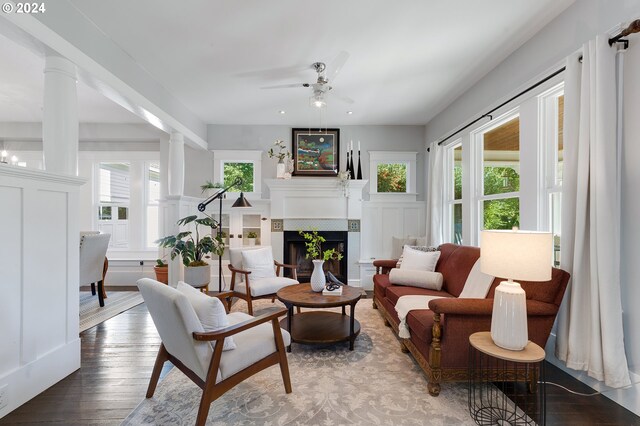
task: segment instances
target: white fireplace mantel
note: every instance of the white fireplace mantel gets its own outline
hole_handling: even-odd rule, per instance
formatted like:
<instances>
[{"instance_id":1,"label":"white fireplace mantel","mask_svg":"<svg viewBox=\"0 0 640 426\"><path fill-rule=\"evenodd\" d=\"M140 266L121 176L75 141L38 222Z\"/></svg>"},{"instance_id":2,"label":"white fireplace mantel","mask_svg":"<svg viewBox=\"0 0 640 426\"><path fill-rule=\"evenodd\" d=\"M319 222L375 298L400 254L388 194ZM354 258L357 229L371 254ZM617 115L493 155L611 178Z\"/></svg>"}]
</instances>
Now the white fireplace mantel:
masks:
<instances>
[{"instance_id":1,"label":"white fireplace mantel","mask_svg":"<svg viewBox=\"0 0 640 426\"><path fill-rule=\"evenodd\" d=\"M270 188L271 210L271 218L285 219L290 218L300 219L309 218L340 219L362 219L362 211L363 191L369 180L350 180L347 188L346 194L337 178L297 178L289 179L265 179L265 184Z\"/></svg>"}]
</instances>

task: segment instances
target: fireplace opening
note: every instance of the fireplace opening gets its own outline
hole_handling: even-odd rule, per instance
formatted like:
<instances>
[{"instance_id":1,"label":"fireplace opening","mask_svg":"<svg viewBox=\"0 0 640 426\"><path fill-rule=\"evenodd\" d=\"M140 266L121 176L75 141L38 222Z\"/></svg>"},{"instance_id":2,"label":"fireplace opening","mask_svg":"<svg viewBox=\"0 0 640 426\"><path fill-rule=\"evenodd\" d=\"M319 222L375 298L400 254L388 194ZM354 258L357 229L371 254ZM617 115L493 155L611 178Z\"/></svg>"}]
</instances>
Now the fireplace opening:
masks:
<instances>
[{"instance_id":1,"label":"fireplace opening","mask_svg":"<svg viewBox=\"0 0 640 426\"><path fill-rule=\"evenodd\" d=\"M296 231L284 231L284 246L283 260L285 264L296 264L297 280L302 283L309 282L313 269L312 259L306 259L306 248L304 238ZM348 233L345 231L319 231L317 232L327 240L322 245L322 251L333 248L344 256L339 260L333 260L325 261L323 267L325 273L329 271L340 281L347 284L347 241ZM285 268L285 276L292 277L292 271Z\"/></svg>"}]
</instances>

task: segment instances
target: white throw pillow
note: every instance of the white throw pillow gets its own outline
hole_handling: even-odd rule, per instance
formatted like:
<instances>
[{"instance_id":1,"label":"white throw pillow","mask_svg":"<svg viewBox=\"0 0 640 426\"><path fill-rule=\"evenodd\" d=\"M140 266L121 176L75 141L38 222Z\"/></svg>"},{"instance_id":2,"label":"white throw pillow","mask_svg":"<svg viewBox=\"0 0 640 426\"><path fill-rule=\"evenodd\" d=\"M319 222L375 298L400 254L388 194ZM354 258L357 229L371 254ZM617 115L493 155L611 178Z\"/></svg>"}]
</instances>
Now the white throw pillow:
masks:
<instances>
[{"instance_id":1,"label":"white throw pillow","mask_svg":"<svg viewBox=\"0 0 640 426\"><path fill-rule=\"evenodd\" d=\"M202 325L205 332L216 331L229 326L226 311L223 304L218 298L209 296L201 292L183 281L178 281L177 290L184 294L189 301ZM224 339L223 351L235 349L236 345L232 337L228 337ZM212 347L215 348L215 342L211 342Z\"/></svg>"},{"instance_id":2,"label":"white throw pillow","mask_svg":"<svg viewBox=\"0 0 640 426\"><path fill-rule=\"evenodd\" d=\"M423 245L425 246L406 246L416 250L417 250L425 252L433 252L438 251L438 247L429 246ZM401 255L398 260L396 264L396 268L401 268L401 266L403 259L403 255Z\"/></svg>"},{"instance_id":3,"label":"white throw pillow","mask_svg":"<svg viewBox=\"0 0 640 426\"><path fill-rule=\"evenodd\" d=\"M243 265L243 269L252 272L248 279L255 280L265 278L271 278L276 277L273 257L271 247L260 248L262 249L250 250L246 250L242 252Z\"/></svg>"},{"instance_id":4,"label":"white throw pillow","mask_svg":"<svg viewBox=\"0 0 640 426\"><path fill-rule=\"evenodd\" d=\"M472 268L465 282L465 284L461 293L458 297L461 298L486 298L493 281L494 277L482 272L480 268L481 261L479 257L478 259Z\"/></svg>"},{"instance_id":5,"label":"white throw pillow","mask_svg":"<svg viewBox=\"0 0 640 426\"><path fill-rule=\"evenodd\" d=\"M435 272L410 270L394 268L390 271L389 280L392 284L409 286L423 288L440 291L442 289L443 281L443 277L441 273Z\"/></svg>"},{"instance_id":6,"label":"white throw pillow","mask_svg":"<svg viewBox=\"0 0 640 426\"><path fill-rule=\"evenodd\" d=\"M422 271L434 272L435 268L440 255L440 251L430 251L426 252L421 250L417 250L407 246L405 246L402 256L402 262L399 269Z\"/></svg>"}]
</instances>

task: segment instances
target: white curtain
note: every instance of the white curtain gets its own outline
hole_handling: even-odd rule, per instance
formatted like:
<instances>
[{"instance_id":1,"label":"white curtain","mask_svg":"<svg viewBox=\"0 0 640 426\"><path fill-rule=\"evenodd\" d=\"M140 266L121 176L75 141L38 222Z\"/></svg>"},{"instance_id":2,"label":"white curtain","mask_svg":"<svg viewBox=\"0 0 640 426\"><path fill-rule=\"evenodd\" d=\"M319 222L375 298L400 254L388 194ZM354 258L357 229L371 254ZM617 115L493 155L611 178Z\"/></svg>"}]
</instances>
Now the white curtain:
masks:
<instances>
[{"instance_id":1,"label":"white curtain","mask_svg":"<svg viewBox=\"0 0 640 426\"><path fill-rule=\"evenodd\" d=\"M583 60L581 65L577 53L568 58L565 83L564 124L564 160L562 202L561 268L571 273L571 281L558 319L556 356L570 368L587 371L588 375L612 387L628 386L630 382L624 347L620 286L620 231L618 139L622 137L621 129L617 129L616 76L615 50L608 45L608 36L599 36L594 40L584 45L582 51Z\"/></svg>"},{"instance_id":2,"label":"white curtain","mask_svg":"<svg viewBox=\"0 0 640 426\"><path fill-rule=\"evenodd\" d=\"M427 243L432 246L438 246L444 242L444 210L445 204L444 195L444 148L439 146L437 142L432 142L429 147L429 163L427 184L426 231Z\"/></svg>"}]
</instances>

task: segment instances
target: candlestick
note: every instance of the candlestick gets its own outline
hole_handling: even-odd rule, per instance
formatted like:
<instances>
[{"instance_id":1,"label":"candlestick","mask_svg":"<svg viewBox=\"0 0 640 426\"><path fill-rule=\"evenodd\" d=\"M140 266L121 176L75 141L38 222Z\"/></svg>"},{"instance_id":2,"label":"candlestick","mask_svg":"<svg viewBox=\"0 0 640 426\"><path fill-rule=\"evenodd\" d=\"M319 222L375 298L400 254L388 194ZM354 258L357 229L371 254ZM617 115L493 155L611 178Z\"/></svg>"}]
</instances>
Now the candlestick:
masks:
<instances>
[{"instance_id":1,"label":"candlestick","mask_svg":"<svg viewBox=\"0 0 640 426\"><path fill-rule=\"evenodd\" d=\"M360 152L361 148L360 144L360 140L358 140L358 152Z\"/></svg>"}]
</instances>

